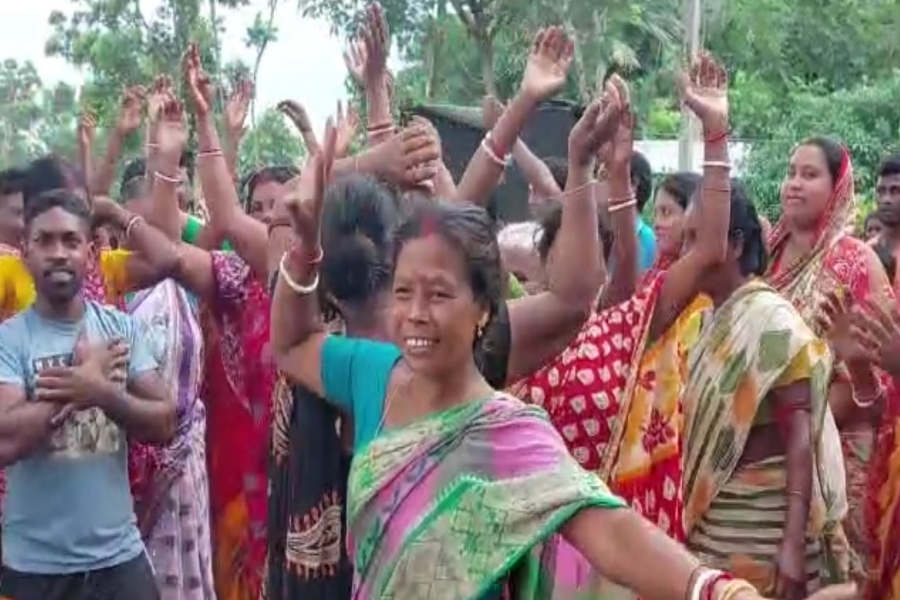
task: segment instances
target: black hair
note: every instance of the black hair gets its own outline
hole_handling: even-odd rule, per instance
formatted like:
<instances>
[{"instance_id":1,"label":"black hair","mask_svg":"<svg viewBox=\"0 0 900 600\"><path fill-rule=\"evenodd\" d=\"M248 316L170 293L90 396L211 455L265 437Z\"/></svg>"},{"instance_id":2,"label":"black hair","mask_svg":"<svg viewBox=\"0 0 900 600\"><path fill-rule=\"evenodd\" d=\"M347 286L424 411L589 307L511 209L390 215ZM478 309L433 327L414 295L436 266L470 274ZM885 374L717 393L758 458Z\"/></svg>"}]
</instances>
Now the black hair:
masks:
<instances>
[{"instance_id":1,"label":"black hair","mask_svg":"<svg viewBox=\"0 0 900 600\"><path fill-rule=\"evenodd\" d=\"M354 174L338 178L326 190L322 221L323 261L321 267L322 289L326 295L343 302L360 303L367 301L390 284L392 259L391 233L399 218L398 200L390 189L371 176Z\"/></svg>"},{"instance_id":2,"label":"black hair","mask_svg":"<svg viewBox=\"0 0 900 600\"><path fill-rule=\"evenodd\" d=\"M138 157L132 160L126 165L121 178L120 189L120 201L127 202L136 198L142 194L146 177L146 159Z\"/></svg>"},{"instance_id":3,"label":"black hair","mask_svg":"<svg viewBox=\"0 0 900 600\"><path fill-rule=\"evenodd\" d=\"M666 175L659 184L659 188L665 191L682 209L686 209L690 202L692 197L702 181L702 176L696 173L687 171L677 172Z\"/></svg>"},{"instance_id":4,"label":"black hair","mask_svg":"<svg viewBox=\"0 0 900 600\"><path fill-rule=\"evenodd\" d=\"M258 186L265 183L273 181L282 184L284 184L298 176L300 172L296 167L289 165L284 166L271 166L259 168L245 176L241 183L240 189L243 190L241 197L243 198L245 211L249 211L250 206L253 193Z\"/></svg>"},{"instance_id":5,"label":"black hair","mask_svg":"<svg viewBox=\"0 0 900 600\"><path fill-rule=\"evenodd\" d=\"M30 227L35 218L55 208L59 208L79 218L84 224L86 229L90 229L92 222L92 217L90 209L85 201L72 191L65 189L53 189L33 197L25 204L24 219L26 230Z\"/></svg>"},{"instance_id":6,"label":"black hair","mask_svg":"<svg viewBox=\"0 0 900 600\"><path fill-rule=\"evenodd\" d=\"M36 198L42 194L51 190L66 189L64 190L86 189L86 180L83 173L72 163L55 155L46 155L31 162L27 168L23 192L26 206L31 199Z\"/></svg>"},{"instance_id":7,"label":"black hair","mask_svg":"<svg viewBox=\"0 0 900 600\"><path fill-rule=\"evenodd\" d=\"M876 255L884 268L890 282L894 282L896 274L896 258L886 244L878 243L873 247Z\"/></svg>"},{"instance_id":8,"label":"black hair","mask_svg":"<svg viewBox=\"0 0 900 600\"><path fill-rule=\"evenodd\" d=\"M406 242L418 238L431 230L460 251L467 270L468 283L476 301L488 310L488 323L484 330L490 329L490 324L500 311L508 290L508 280L502 265L495 224L485 209L470 203L454 203L442 200L431 200L427 202L415 202L410 208L409 213L397 227L394 237L394 263Z\"/></svg>"},{"instance_id":9,"label":"black hair","mask_svg":"<svg viewBox=\"0 0 900 600\"><path fill-rule=\"evenodd\" d=\"M768 254L761 224L758 214L743 184L739 180L731 179L729 239L733 241L741 239L743 246L739 262L741 274L745 276L755 275L760 276L764 275L768 266Z\"/></svg>"},{"instance_id":10,"label":"black hair","mask_svg":"<svg viewBox=\"0 0 900 600\"><path fill-rule=\"evenodd\" d=\"M560 229L563 209L562 202L554 201L536 218L540 227L537 233L539 237L536 241L535 245L541 261L545 262L548 257ZM614 235L603 218L598 216L598 232L602 249L605 257L609 257L614 239Z\"/></svg>"},{"instance_id":11,"label":"black hair","mask_svg":"<svg viewBox=\"0 0 900 600\"><path fill-rule=\"evenodd\" d=\"M900 154L894 154L885 158L880 164L878 171L878 176L883 177L895 175L900 175Z\"/></svg>"},{"instance_id":12,"label":"black hair","mask_svg":"<svg viewBox=\"0 0 900 600\"><path fill-rule=\"evenodd\" d=\"M634 188L638 212L643 211L644 207L651 197L653 188L652 179L652 168L648 160L642 153L636 151L632 153L630 164L630 177L631 183Z\"/></svg>"},{"instance_id":13,"label":"black hair","mask_svg":"<svg viewBox=\"0 0 900 600\"><path fill-rule=\"evenodd\" d=\"M0 172L0 196L5 196L20 193L24 193L26 178L27 180L27 173L24 169L18 168L10 168Z\"/></svg>"},{"instance_id":14,"label":"black hair","mask_svg":"<svg viewBox=\"0 0 900 600\"><path fill-rule=\"evenodd\" d=\"M568 173L568 162L564 158L556 156L551 156L543 159L544 163L548 168L555 182L561 191L565 189L567 183Z\"/></svg>"},{"instance_id":15,"label":"black hair","mask_svg":"<svg viewBox=\"0 0 900 600\"><path fill-rule=\"evenodd\" d=\"M807 139L802 145L812 145L818 147L823 153L825 157L828 171L835 185L839 176L844 154L844 147L841 142L833 138L824 136L818 136Z\"/></svg>"}]
</instances>

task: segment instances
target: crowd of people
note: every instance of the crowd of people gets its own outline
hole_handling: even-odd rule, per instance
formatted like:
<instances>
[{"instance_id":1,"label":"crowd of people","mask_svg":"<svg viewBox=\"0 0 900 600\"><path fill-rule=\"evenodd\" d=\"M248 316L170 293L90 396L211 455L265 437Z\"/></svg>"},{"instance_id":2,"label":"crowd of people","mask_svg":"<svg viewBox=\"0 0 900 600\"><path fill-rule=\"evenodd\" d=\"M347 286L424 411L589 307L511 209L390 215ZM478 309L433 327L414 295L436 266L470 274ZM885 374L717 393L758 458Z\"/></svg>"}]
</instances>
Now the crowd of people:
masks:
<instances>
[{"instance_id":1,"label":"crowd of people","mask_svg":"<svg viewBox=\"0 0 900 600\"><path fill-rule=\"evenodd\" d=\"M482 109L487 133L457 182L444 164L438 131L421 117L399 127L393 120L388 31L379 5L372 4L344 60L366 99L365 136L357 112L340 110L317 136L301 104L280 103L309 150L305 165L267 165L243 175L235 167L252 90L241 84L220 116L195 44L183 59L184 99L164 73L147 87L127 89L104 155L95 160L93 119L81 119L77 160L50 155L3 171L0 180L0 461L3 470L0 597L18 600L183 600L641 598L653 600L853 599L900 600L900 324L895 270L900 248L900 157L886 157L878 172L878 209L856 236L853 164L847 148L830 137L810 137L785 158L781 218L771 227L730 172L728 80L724 66L705 53L678 79L677 94L703 126L702 173L670 173L654 188L650 163L633 148L635 125L629 86L617 73L604 79L569 134L567 157L538 158L519 137L531 114L564 87L574 47L563 28L547 26L534 36L518 92L504 105L489 98ZM530 184L533 220L504 226L485 205L513 160ZM112 188L126 138L141 134L144 154L125 165L117 191ZM197 151L188 152L188 115L195 129Z\"/></svg>"}]
</instances>

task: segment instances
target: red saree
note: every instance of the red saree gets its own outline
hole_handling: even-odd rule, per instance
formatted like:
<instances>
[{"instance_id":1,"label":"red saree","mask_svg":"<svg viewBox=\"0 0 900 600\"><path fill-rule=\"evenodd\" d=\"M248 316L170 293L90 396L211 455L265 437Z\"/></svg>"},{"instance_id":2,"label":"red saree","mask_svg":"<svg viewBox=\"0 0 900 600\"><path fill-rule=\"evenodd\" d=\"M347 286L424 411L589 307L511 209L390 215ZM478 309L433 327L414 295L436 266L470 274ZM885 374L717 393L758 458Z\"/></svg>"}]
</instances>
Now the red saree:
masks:
<instances>
[{"instance_id":1,"label":"red saree","mask_svg":"<svg viewBox=\"0 0 900 600\"><path fill-rule=\"evenodd\" d=\"M879 290L892 295L884 270L873 268L872 251L865 243L847 234L847 225L851 222L855 201L852 161L846 148L833 191L818 225L812 250L802 259L791 265L781 264L781 257L790 233L784 217L776 224L769 239L772 261L767 277L771 285L794 304L808 325L818 334L816 314L822 296L835 289L843 288L851 299L852 304L860 304ZM886 480L888 452L894 447L892 439L886 439L894 425L886 419L879 428L862 426L840 431L840 438L847 478L846 483L848 511L843 521L845 532L852 548L872 565L884 550L875 533L875 522L882 511L876 499ZM898 388L882 374L882 381L888 396L888 407L896 406ZM838 364L833 375L835 381L847 381L846 365ZM900 530L894 533L893 553L900 553ZM876 446L875 441L879 435L883 438Z\"/></svg>"},{"instance_id":2,"label":"red saree","mask_svg":"<svg viewBox=\"0 0 900 600\"><path fill-rule=\"evenodd\" d=\"M542 406L564 438L570 451L582 467L596 473L637 511L676 540L683 541L680 445L681 441L681 383L683 379L685 334L690 330L700 331L697 319L709 302L700 298L684 311L675 324L657 340L648 345L649 326L665 273L658 270L629 300L591 316L570 346L548 365L512 387L512 392L524 401Z\"/></svg>"},{"instance_id":3,"label":"red saree","mask_svg":"<svg viewBox=\"0 0 900 600\"><path fill-rule=\"evenodd\" d=\"M267 469L268 442L271 418L271 402L276 372L268 346L270 298L263 284L255 277L247 264L231 252L213 252L213 270L217 288L214 302L207 306L204 331L207 337L206 375L203 397L207 399L207 448L210 488L212 529L214 541L214 574L219 600L257 600L263 582L266 549Z\"/></svg>"}]
</instances>

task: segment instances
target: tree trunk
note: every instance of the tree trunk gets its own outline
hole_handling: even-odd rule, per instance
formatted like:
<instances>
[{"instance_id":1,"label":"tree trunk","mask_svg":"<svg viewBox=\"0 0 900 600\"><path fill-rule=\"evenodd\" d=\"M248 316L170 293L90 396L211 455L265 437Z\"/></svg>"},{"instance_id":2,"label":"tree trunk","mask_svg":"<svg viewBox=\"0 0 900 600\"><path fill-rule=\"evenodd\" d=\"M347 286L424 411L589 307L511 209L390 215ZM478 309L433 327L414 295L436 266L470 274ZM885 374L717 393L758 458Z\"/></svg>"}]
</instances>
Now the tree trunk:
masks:
<instances>
[{"instance_id":1,"label":"tree trunk","mask_svg":"<svg viewBox=\"0 0 900 600\"><path fill-rule=\"evenodd\" d=\"M429 46L428 54L429 58L428 65L428 77L427 77L425 94L428 101L433 101L438 94L438 83L441 72L443 51L444 49L444 23L446 15L446 0L437 0L436 5L435 15L428 42Z\"/></svg>"},{"instance_id":2,"label":"tree trunk","mask_svg":"<svg viewBox=\"0 0 900 600\"><path fill-rule=\"evenodd\" d=\"M258 49L252 72L252 83L255 90L259 70L263 56L268 44L269 38L267 35ZM278 4L278 0L269 0L269 12L267 26L267 30L271 31L274 24L274 19L276 15ZM251 125L255 126L256 122L255 103L255 99L256 95L254 93L250 106L250 111Z\"/></svg>"},{"instance_id":3,"label":"tree trunk","mask_svg":"<svg viewBox=\"0 0 900 600\"><path fill-rule=\"evenodd\" d=\"M476 36L476 41L480 58L482 75L485 95L490 95L495 97L499 97L496 83L494 67L494 52L492 40L480 26Z\"/></svg>"}]
</instances>

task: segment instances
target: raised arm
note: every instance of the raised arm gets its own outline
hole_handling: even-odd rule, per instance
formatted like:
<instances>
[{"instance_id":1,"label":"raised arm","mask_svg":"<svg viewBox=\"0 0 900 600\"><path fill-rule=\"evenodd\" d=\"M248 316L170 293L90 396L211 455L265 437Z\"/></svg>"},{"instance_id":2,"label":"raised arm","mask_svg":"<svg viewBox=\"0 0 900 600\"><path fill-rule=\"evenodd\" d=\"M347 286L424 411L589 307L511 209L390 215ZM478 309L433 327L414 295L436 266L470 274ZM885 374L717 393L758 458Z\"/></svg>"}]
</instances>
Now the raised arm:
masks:
<instances>
[{"instance_id":1,"label":"raised arm","mask_svg":"<svg viewBox=\"0 0 900 600\"><path fill-rule=\"evenodd\" d=\"M223 153L233 184L237 186L239 181L238 164L240 145L246 131L245 123L253 93L253 84L245 79L240 81L226 103L224 115L225 139Z\"/></svg>"},{"instance_id":2,"label":"raised arm","mask_svg":"<svg viewBox=\"0 0 900 600\"><path fill-rule=\"evenodd\" d=\"M203 71L200 62L199 49L193 44L185 56L184 67L190 99L196 118L199 149L197 171L204 193L210 217L209 225L215 237L229 240L239 256L248 263L255 274L264 281L267 273L266 258L266 226L249 216L243 211L222 150L212 113L212 91L210 81Z\"/></svg>"},{"instance_id":3,"label":"raised arm","mask_svg":"<svg viewBox=\"0 0 900 600\"><path fill-rule=\"evenodd\" d=\"M148 222L161 230L172 240L179 240L187 217L181 212L176 191L178 185L181 157L187 137L187 132L183 121L175 121L174 107L178 104L169 78L161 75L155 79L148 97L148 112L145 179L152 195L152 202L146 215ZM170 114L166 116L167 107Z\"/></svg>"},{"instance_id":4,"label":"raised arm","mask_svg":"<svg viewBox=\"0 0 900 600\"><path fill-rule=\"evenodd\" d=\"M633 149L634 118L631 108L628 89L620 78L614 75L611 79L618 87L625 106L623 117L619 122L615 135L606 152L600 152L606 159L609 177L608 186L609 197L605 201L613 236L613 243L607 260L608 264L615 264L615 269L607 276L607 283L601 294L598 310L623 302L632 296L635 290L639 269L638 243L635 225L636 211L636 199L630 183L630 165Z\"/></svg>"},{"instance_id":5,"label":"raised arm","mask_svg":"<svg viewBox=\"0 0 900 600\"><path fill-rule=\"evenodd\" d=\"M94 197L95 218L99 221L113 224L116 228L124 232L124 243L130 251L126 252L121 250L105 251L102 257L103 274L107 285L107 290L114 298L126 293L151 286L173 275L178 265L179 257L176 246L163 232L146 222L143 216L128 210L106 197Z\"/></svg>"},{"instance_id":6,"label":"raised arm","mask_svg":"<svg viewBox=\"0 0 900 600\"><path fill-rule=\"evenodd\" d=\"M524 179L538 196L547 200L556 200L561 197L562 191L558 185L550 169L540 158L535 155L521 139L517 139L513 146L512 157ZM496 97L488 95L483 98L482 105L482 122L485 130L492 129L503 112L504 106Z\"/></svg>"},{"instance_id":7,"label":"raised arm","mask_svg":"<svg viewBox=\"0 0 900 600\"><path fill-rule=\"evenodd\" d=\"M572 43L561 27L549 27L538 32L531 48L519 92L508 104L496 124L486 136L472 157L457 187L458 200L483 204L497 184L506 167L509 155L529 116L539 103L557 93L565 84L567 72L573 56Z\"/></svg>"},{"instance_id":8,"label":"raised arm","mask_svg":"<svg viewBox=\"0 0 900 600\"><path fill-rule=\"evenodd\" d=\"M697 211L699 227L689 248L667 271L651 321L650 336L653 340L662 334L699 292L699 280L708 268L723 261L727 253L730 212L730 165L728 155L728 118L727 75L723 67L707 54L703 54L692 67L690 76L683 75L679 82L683 100L702 122L705 143L704 148L703 178L699 193L699 202L691 209Z\"/></svg>"},{"instance_id":9,"label":"raised arm","mask_svg":"<svg viewBox=\"0 0 900 600\"><path fill-rule=\"evenodd\" d=\"M350 40L348 48L344 55L345 63L351 76L364 93L366 102L368 139L369 145L377 145L389 137L394 131L391 103L392 80L386 64L390 48L390 39L388 26L379 2L372 2L367 7L363 16L363 23L356 38Z\"/></svg>"},{"instance_id":10,"label":"raised arm","mask_svg":"<svg viewBox=\"0 0 900 600\"><path fill-rule=\"evenodd\" d=\"M507 382L514 382L538 369L545 362L560 352L571 340L589 315L604 273L598 236L597 211L594 199L593 163L599 146L611 138L624 109L619 90L610 82L602 98L593 100L569 135L569 169L567 185L564 193L561 225L548 258L549 272L548 291L509 301L511 348L507 372Z\"/></svg>"},{"instance_id":11,"label":"raised arm","mask_svg":"<svg viewBox=\"0 0 900 600\"><path fill-rule=\"evenodd\" d=\"M92 194L109 195L110 189L115 178L116 165L121 157L124 144L127 137L141 126L144 91L139 85L126 89L123 95L116 125L109 135L106 152L104 156L92 171L88 186Z\"/></svg>"},{"instance_id":12,"label":"raised arm","mask_svg":"<svg viewBox=\"0 0 900 600\"><path fill-rule=\"evenodd\" d=\"M321 314L317 293L322 252L320 232L325 183L331 179L334 153L335 133L329 122L322 153L316 154L298 183L297 187L282 200L283 206L278 210L290 216L295 241L290 251L284 253L279 261L278 272L271 306L271 347L279 368L289 379L324 397L325 393L321 375L323 345L327 336ZM279 244L284 240L272 239L270 243Z\"/></svg>"}]
</instances>

